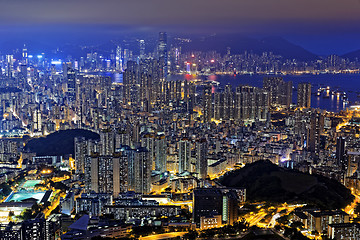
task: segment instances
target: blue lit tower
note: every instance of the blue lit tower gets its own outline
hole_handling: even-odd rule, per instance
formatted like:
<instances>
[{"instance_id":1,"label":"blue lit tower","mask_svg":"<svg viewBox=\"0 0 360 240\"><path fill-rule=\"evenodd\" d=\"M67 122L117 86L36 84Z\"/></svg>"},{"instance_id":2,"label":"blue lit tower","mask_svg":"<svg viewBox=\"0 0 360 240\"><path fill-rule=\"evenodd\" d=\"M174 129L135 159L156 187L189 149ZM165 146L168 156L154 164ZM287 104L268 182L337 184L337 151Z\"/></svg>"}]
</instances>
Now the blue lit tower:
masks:
<instances>
[{"instance_id":1,"label":"blue lit tower","mask_svg":"<svg viewBox=\"0 0 360 240\"><path fill-rule=\"evenodd\" d=\"M115 65L117 71L120 71L122 67L122 57L121 59L122 55L121 57L122 50L120 46L117 46L115 56L115 63L116 67Z\"/></svg>"},{"instance_id":2,"label":"blue lit tower","mask_svg":"<svg viewBox=\"0 0 360 240\"><path fill-rule=\"evenodd\" d=\"M28 63L28 53L26 45L24 43L23 51L22 52L22 56L23 64L27 65Z\"/></svg>"},{"instance_id":3,"label":"blue lit tower","mask_svg":"<svg viewBox=\"0 0 360 240\"><path fill-rule=\"evenodd\" d=\"M140 54L139 55L140 59L143 59L145 56L145 42L144 40L140 40L139 43L140 50Z\"/></svg>"}]
</instances>

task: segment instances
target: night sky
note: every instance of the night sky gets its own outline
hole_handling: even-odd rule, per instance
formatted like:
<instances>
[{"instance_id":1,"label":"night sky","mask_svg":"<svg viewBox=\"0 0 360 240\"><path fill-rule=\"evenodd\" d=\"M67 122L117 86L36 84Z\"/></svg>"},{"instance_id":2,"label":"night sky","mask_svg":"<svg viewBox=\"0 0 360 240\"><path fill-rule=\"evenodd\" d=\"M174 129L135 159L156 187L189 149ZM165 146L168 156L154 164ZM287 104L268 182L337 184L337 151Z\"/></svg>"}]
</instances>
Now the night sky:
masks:
<instances>
[{"instance_id":1,"label":"night sky","mask_svg":"<svg viewBox=\"0 0 360 240\"><path fill-rule=\"evenodd\" d=\"M53 41L58 38L64 40L87 38L97 38L100 34L104 38L110 38L126 33L130 33L166 31L175 33L215 33L228 32L245 34L253 37L274 36L281 36L318 54L328 54L333 53L340 54L355 50L360 49L360 0L61 0L0 0L0 31L1 41L25 38L38 39Z\"/></svg>"}]
</instances>

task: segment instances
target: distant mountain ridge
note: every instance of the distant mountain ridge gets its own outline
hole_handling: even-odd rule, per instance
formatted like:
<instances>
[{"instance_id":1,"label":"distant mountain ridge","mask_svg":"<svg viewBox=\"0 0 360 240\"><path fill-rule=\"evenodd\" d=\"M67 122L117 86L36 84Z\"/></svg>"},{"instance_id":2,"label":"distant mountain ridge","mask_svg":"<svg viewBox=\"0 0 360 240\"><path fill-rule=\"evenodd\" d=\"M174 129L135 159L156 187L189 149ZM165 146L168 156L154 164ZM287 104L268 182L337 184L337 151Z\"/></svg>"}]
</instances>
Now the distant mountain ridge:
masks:
<instances>
[{"instance_id":1,"label":"distant mountain ridge","mask_svg":"<svg viewBox=\"0 0 360 240\"><path fill-rule=\"evenodd\" d=\"M222 54L226 53L229 46L232 54L242 54L246 51L252 53L260 55L264 52L272 52L276 55L280 55L286 59L295 59L303 61L317 60L319 56L281 37L266 37L261 39L253 38L237 34L215 34L207 36L190 36L191 42L181 44L182 48L182 52L195 51L209 51L213 50ZM96 44L90 44L88 48L81 47L85 44L64 43L56 47L57 44L52 42L44 43L32 40L24 41L19 40L7 41L0 41L0 52L3 54L14 54L20 57L23 45L25 42L30 53L35 54L45 53L46 57L54 58L58 57L65 58L69 56L78 58L85 55L89 52L96 51L101 54L109 55L110 53L115 51L116 45L119 44L123 49L127 48L132 50L135 54L138 54L138 44L135 38L126 38L116 41L106 41ZM145 38L147 52L152 52L156 47L156 39L148 37L149 39ZM170 52L171 46L177 46L172 44L177 42L169 35L168 42L168 47Z\"/></svg>"},{"instance_id":2,"label":"distant mountain ridge","mask_svg":"<svg viewBox=\"0 0 360 240\"><path fill-rule=\"evenodd\" d=\"M359 61L360 59L360 49L358 50L356 50L345 54L340 57L345 58L347 58L351 60L355 60L357 58Z\"/></svg>"},{"instance_id":3,"label":"distant mountain ridge","mask_svg":"<svg viewBox=\"0 0 360 240\"><path fill-rule=\"evenodd\" d=\"M311 60L315 60L319 57L317 55L301 47L290 42L283 38L279 37L268 37L260 39L252 38L244 36L234 35L225 35L215 35L209 36L205 38L199 38L195 39L191 42L183 45L183 52L190 51L204 51L215 50L220 53L225 54L228 46L229 48L230 46L232 54L242 54L246 51L261 55L264 52L272 52L276 55L280 55L287 59L295 59L305 61Z\"/></svg>"}]
</instances>

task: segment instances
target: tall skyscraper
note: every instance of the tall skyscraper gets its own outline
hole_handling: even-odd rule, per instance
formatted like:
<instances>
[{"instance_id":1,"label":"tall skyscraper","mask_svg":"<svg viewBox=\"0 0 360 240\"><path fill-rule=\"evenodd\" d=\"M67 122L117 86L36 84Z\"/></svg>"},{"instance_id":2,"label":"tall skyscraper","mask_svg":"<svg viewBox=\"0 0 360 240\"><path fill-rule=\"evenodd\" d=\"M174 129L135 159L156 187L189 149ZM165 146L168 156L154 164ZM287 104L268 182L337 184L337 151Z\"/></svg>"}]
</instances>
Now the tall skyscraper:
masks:
<instances>
[{"instance_id":1,"label":"tall skyscraper","mask_svg":"<svg viewBox=\"0 0 360 240\"><path fill-rule=\"evenodd\" d=\"M205 179L207 176L207 168L208 166L207 159L208 145L206 139L201 139L196 142L196 147L195 145L196 151L196 172L201 179Z\"/></svg>"},{"instance_id":2,"label":"tall skyscraper","mask_svg":"<svg viewBox=\"0 0 360 240\"><path fill-rule=\"evenodd\" d=\"M191 170L191 161L190 163L191 155L191 141L190 143L189 139L183 138L178 144L178 164L179 168L178 172L181 173L185 172L186 171L190 172Z\"/></svg>"},{"instance_id":3,"label":"tall skyscraper","mask_svg":"<svg viewBox=\"0 0 360 240\"><path fill-rule=\"evenodd\" d=\"M310 120L310 126L308 135L308 139L307 143L308 145L308 149L313 155L317 155L319 153L320 149L320 137L324 130L324 115L319 111L315 111L311 113Z\"/></svg>"},{"instance_id":4,"label":"tall skyscraper","mask_svg":"<svg viewBox=\"0 0 360 240\"><path fill-rule=\"evenodd\" d=\"M24 65L27 65L28 63L28 51L26 46L25 43L23 48L22 55L22 61Z\"/></svg>"},{"instance_id":5,"label":"tall skyscraper","mask_svg":"<svg viewBox=\"0 0 360 240\"><path fill-rule=\"evenodd\" d=\"M151 174L152 166L151 162L150 153L145 147L141 147L136 149L133 149L128 146L124 146L119 150L127 159L127 182L129 191L135 191L136 193L147 194L151 192Z\"/></svg>"},{"instance_id":6,"label":"tall skyscraper","mask_svg":"<svg viewBox=\"0 0 360 240\"><path fill-rule=\"evenodd\" d=\"M101 155L107 156L111 156L115 151L115 139L114 132L111 130L113 129L104 129L100 134L100 141L102 150L101 151Z\"/></svg>"},{"instance_id":7,"label":"tall skyscraper","mask_svg":"<svg viewBox=\"0 0 360 240\"><path fill-rule=\"evenodd\" d=\"M233 93L231 85L230 86L229 84L225 86L224 97L224 119L228 120L233 119L233 114L234 104L233 97Z\"/></svg>"},{"instance_id":8,"label":"tall skyscraper","mask_svg":"<svg viewBox=\"0 0 360 240\"><path fill-rule=\"evenodd\" d=\"M213 113L212 98L212 85L209 84L204 86L203 95L203 118L204 122L210 122L213 117Z\"/></svg>"},{"instance_id":9,"label":"tall skyscraper","mask_svg":"<svg viewBox=\"0 0 360 240\"><path fill-rule=\"evenodd\" d=\"M158 57L160 62L160 66L162 70L163 76L165 79L167 75L167 72L168 53L167 48L167 33L165 32L161 32L159 33L158 48Z\"/></svg>"},{"instance_id":10,"label":"tall skyscraper","mask_svg":"<svg viewBox=\"0 0 360 240\"><path fill-rule=\"evenodd\" d=\"M270 103L272 107L274 107L289 108L291 103L292 103L292 83L291 81L287 82L284 81L282 77L265 77L263 80L263 86L264 90L268 91L268 92L270 96Z\"/></svg>"},{"instance_id":11,"label":"tall skyscraper","mask_svg":"<svg viewBox=\"0 0 360 240\"><path fill-rule=\"evenodd\" d=\"M13 55L6 55L6 76L10 78L13 76L13 68L14 60Z\"/></svg>"},{"instance_id":12,"label":"tall skyscraper","mask_svg":"<svg viewBox=\"0 0 360 240\"><path fill-rule=\"evenodd\" d=\"M298 107L309 108L311 107L311 84L309 83L299 83L298 85L298 89L297 98L298 104L297 102Z\"/></svg>"},{"instance_id":13,"label":"tall skyscraper","mask_svg":"<svg viewBox=\"0 0 360 240\"><path fill-rule=\"evenodd\" d=\"M116 54L115 59L115 67L117 71L121 71L122 67L122 50L120 46L117 46L115 56Z\"/></svg>"},{"instance_id":14,"label":"tall skyscraper","mask_svg":"<svg viewBox=\"0 0 360 240\"><path fill-rule=\"evenodd\" d=\"M155 170L156 166L155 159L155 138L154 134L149 133L145 133L141 138L141 147L145 148L148 150L149 154L149 156L151 163L152 170Z\"/></svg>"},{"instance_id":15,"label":"tall skyscraper","mask_svg":"<svg viewBox=\"0 0 360 240\"><path fill-rule=\"evenodd\" d=\"M345 170L345 167L347 163L346 160L346 152L345 148L346 146L346 142L344 137L338 137L336 143L336 162L338 166Z\"/></svg>"},{"instance_id":16,"label":"tall skyscraper","mask_svg":"<svg viewBox=\"0 0 360 240\"><path fill-rule=\"evenodd\" d=\"M134 61L131 61L127 62L127 68L124 73L123 84L123 95L125 103L130 104L138 103L139 97L139 65Z\"/></svg>"},{"instance_id":17,"label":"tall skyscraper","mask_svg":"<svg viewBox=\"0 0 360 240\"><path fill-rule=\"evenodd\" d=\"M39 109L35 109L33 113L33 130L34 132L39 131L43 130L42 129L42 115L40 110Z\"/></svg>"},{"instance_id":18,"label":"tall skyscraper","mask_svg":"<svg viewBox=\"0 0 360 240\"><path fill-rule=\"evenodd\" d=\"M258 88L249 86L239 86L236 88L234 104L235 105L234 110L234 119L240 121L240 120L245 121L266 120L269 109L269 97L268 92Z\"/></svg>"},{"instance_id":19,"label":"tall skyscraper","mask_svg":"<svg viewBox=\"0 0 360 240\"><path fill-rule=\"evenodd\" d=\"M84 163L85 165L85 158L87 154L87 140L86 142L85 138L80 138L76 137L74 140L75 162L75 170L77 174L82 173L84 173L85 169L83 168L85 168Z\"/></svg>"},{"instance_id":20,"label":"tall skyscraper","mask_svg":"<svg viewBox=\"0 0 360 240\"><path fill-rule=\"evenodd\" d=\"M133 165L133 175L130 177L134 180L131 182L135 185L129 186L131 190L135 191L135 192L143 194L147 194L151 192L151 162L149 154L149 151L145 148L139 148L134 151Z\"/></svg>"},{"instance_id":21,"label":"tall skyscraper","mask_svg":"<svg viewBox=\"0 0 360 240\"><path fill-rule=\"evenodd\" d=\"M75 101L76 95L76 73L74 69L69 67L67 67L67 89L69 97L69 98L71 101Z\"/></svg>"},{"instance_id":22,"label":"tall skyscraper","mask_svg":"<svg viewBox=\"0 0 360 240\"><path fill-rule=\"evenodd\" d=\"M126 192L128 189L128 157L121 153L113 156L87 156L85 159L85 188L88 192L93 191L100 193L112 193L114 197L117 197L120 192Z\"/></svg>"},{"instance_id":23,"label":"tall skyscraper","mask_svg":"<svg viewBox=\"0 0 360 240\"><path fill-rule=\"evenodd\" d=\"M145 42L144 40L140 40L139 43L140 52L139 56L141 60L142 59L145 57Z\"/></svg>"},{"instance_id":24,"label":"tall skyscraper","mask_svg":"<svg viewBox=\"0 0 360 240\"><path fill-rule=\"evenodd\" d=\"M155 165L155 170L157 171L164 172L168 169L166 168L167 160L166 147L167 147L165 135L161 134L156 136L154 144Z\"/></svg>"}]
</instances>

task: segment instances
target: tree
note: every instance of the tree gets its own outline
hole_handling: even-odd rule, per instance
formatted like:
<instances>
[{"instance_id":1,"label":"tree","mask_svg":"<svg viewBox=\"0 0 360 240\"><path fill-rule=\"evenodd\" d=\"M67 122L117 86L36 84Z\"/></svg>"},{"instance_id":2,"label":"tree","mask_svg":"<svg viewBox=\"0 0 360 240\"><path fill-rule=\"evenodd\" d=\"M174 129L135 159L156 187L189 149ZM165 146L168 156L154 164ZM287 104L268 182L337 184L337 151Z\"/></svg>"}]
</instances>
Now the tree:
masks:
<instances>
[{"instance_id":1,"label":"tree","mask_svg":"<svg viewBox=\"0 0 360 240\"><path fill-rule=\"evenodd\" d=\"M183 236L184 239L191 240L195 240L197 238L198 234L198 232L193 230L191 230Z\"/></svg>"},{"instance_id":2,"label":"tree","mask_svg":"<svg viewBox=\"0 0 360 240\"><path fill-rule=\"evenodd\" d=\"M10 223L12 221L12 217L15 216L14 212L13 211L9 211L8 215L8 219Z\"/></svg>"},{"instance_id":3,"label":"tree","mask_svg":"<svg viewBox=\"0 0 360 240\"><path fill-rule=\"evenodd\" d=\"M294 221L296 222L292 222L290 226L293 228L299 229L303 229L304 228L304 224L303 223L299 221Z\"/></svg>"},{"instance_id":4,"label":"tree","mask_svg":"<svg viewBox=\"0 0 360 240\"><path fill-rule=\"evenodd\" d=\"M21 213L20 218L24 220L28 220L32 218L33 214L32 216L32 211L30 209L26 209Z\"/></svg>"}]
</instances>

